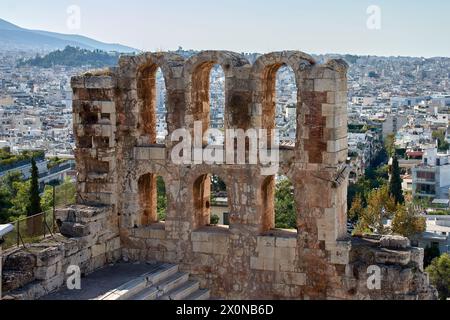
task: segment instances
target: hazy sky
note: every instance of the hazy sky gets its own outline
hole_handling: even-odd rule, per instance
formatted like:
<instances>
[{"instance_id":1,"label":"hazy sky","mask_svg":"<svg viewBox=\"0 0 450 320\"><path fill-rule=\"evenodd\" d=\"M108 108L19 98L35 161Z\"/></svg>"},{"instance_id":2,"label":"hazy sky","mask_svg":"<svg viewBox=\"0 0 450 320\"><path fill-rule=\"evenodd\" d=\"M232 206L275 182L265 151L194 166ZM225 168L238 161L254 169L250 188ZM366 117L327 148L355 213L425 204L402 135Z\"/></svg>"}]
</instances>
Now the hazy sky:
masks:
<instances>
[{"instance_id":1,"label":"hazy sky","mask_svg":"<svg viewBox=\"0 0 450 320\"><path fill-rule=\"evenodd\" d=\"M181 46L187 49L226 49L241 52L264 52L288 49L296 49L311 53L348 53L381 55L450 56L450 1L438 0L269 0L91 0L0 0L0 17L25 28L40 29L64 33L77 33L107 42L115 42L145 50L171 50ZM366 11L370 5L377 5L381 10L381 30L372 30L367 27L369 16ZM70 5L78 5L81 11L80 29L74 30L67 27L68 15L67 10Z\"/></svg>"}]
</instances>

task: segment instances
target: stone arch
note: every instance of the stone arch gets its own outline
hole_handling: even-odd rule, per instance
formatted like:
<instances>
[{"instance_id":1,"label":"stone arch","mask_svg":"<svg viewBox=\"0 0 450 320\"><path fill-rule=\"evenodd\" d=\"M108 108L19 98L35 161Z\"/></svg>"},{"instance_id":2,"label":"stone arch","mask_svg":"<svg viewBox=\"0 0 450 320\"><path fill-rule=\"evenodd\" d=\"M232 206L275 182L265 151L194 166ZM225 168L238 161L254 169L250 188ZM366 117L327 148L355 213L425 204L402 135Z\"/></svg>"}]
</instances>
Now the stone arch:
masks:
<instances>
[{"instance_id":1,"label":"stone arch","mask_svg":"<svg viewBox=\"0 0 450 320\"><path fill-rule=\"evenodd\" d=\"M296 144L301 144L303 134L301 130L303 122L298 120L302 117L302 89L303 83L301 74L304 67L314 65L315 61L311 56L299 51L285 51L266 54L258 58L253 65L251 73L251 80L253 83L253 109L257 110L253 120L255 126L261 128L271 130L275 128L275 115L276 95L275 91L276 81L276 76L279 69L283 66L287 66L291 68L295 75L297 90L297 133Z\"/></svg>"},{"instance_id":2,"label":"stone arch","mask_svg":"<svg viewBox=\"0 0 450 320\"><path fill-rule=\"evenodd\" d=\"M201 121L203 125L203 132L209 128L209 111L210 107L209 102L209 79L211 71L214 65L220 65L225 75L225 119L224 128L230 127L233 118L231 115L235 112L237 96L230 95L230 90L233 86L234 79L239 68L250 66L249 62L239 54L233 52L223 51L203 51L187 60L184 69L184 74L186 93L186 102L189 118L188 124L192 129L194 121Z\"/></svg>"},{"instance_id":3,"label":"stone arch","mask_svg":"<svg viewBox=\"0 0 450 320\"><path fill-rule=\"evenodd\" d=\"M157 210L158 208L158 179L162 179L164 183L165 189L167 190L167 179L161 175L149 172L139 176L137 183L139 198L138 196L139 204L139 215L137 221L140 224L135 227L146 226L160 222L159 221L158 214ZM166 192L166 199L168 199L167 191Z\"/></svg>"},{"instance_id":4,"label":"stone arch","mask_svg":"<svg viewBox=\"0 0 450 320\"><path fill-rule=\"evenodd\" d=\"M288 172L285 174L280 171L280 173L276 175L262 177L259 182L260 201L261 207L261 217L260 232L266 233L277 229L276 220L278 212L276 210L276 192L279 181L277 181L277 177L281 177L289 182L293 190L292 196L295 215L296 226L301 216L301 203L303 203L305 195L300 191L302 187L302 183L293 178L292 172ZM290 228L282 228L285 229L292 229L292 225Z\"/></svg>"},{"instance_id":5,"label":"stone arch","mask_svg":"<svg viewBox=\"0 0 450 320\"><path fill-rule=\"evenodd\" d=\"M157 178L161 177L165 183L166 189L166 194L167 206L166 210L167 218L170 219L174 213L173 204L174 206L174 200L170 194L169 190L170 182L172 178L171 174L161 164L148 161L141 161L132 166L125 177L124 184L125 188L123 192L130 195L122 205L123 211L129 217L130 221L134 227L143 227L154 224L158 222L156 211L157 199Z\"/></svg>"},{"instance_id":6,"label":"stone arch","mask_svg":"<svg viewBox=\"0 0 450 320\"><path fill-rule=\"evenodd\" d=\"M138 56L128 56L122 57L119 61L119 74L124 86L130 90L131 94L127 99L136 101L134 110L124 110L125 117L134 116L134 123L136 127L136 136L143 136L143 141L139 141L140 145L152 144L156 144L155 121L156 85L155 78L157 70L160 69L163 75L167 93L165 98L167 112L166 121L169 136L176 129L182 126L184 111L184 100L180 98L180 90L182 93L182 88L177 88L177 77L181 76L181 71L184 64L184 58L176 54L161 52L159 53L145 53Z\"/></svg>"},{"instance_id":7,"label":"stone arch","mask_svg":"<svg viewBox=\"0 0 450 320\"><path fill-rule=\"evenodd\" d=\"M211 209L210 196L210 187L211 189L210 174L203 174L198 177L194 182L192 186L193 193L193 202L194 228L196 229L200 227L207 226L209 223Z\"/></svg>"},{"instance_id":8,"label":"stone arch","mask_svg":"<svg viewBox=\"0 0 450 320\"><path fill-rule=\"evenodd\" d=\"M225 183L228 197L228 207L231 211L232 196L232 192L230 180L226 177L228 176L221 171L211 169L205 169L199 170L189 179L189 185L192 189L193 217L193 228L196 229L210 225L211 209L213 205L211 202L211 176L218 176Z\"/></svg>"},{"instance_id":9,"label":"stone arch","mask_svg":"<svg viewBox=\"0 0 450 320\"><path fill-rule=\"evenodd\" d=\"M138 73L137 80L137 92L139 107L138 131L141 145L152 145L157 144L157 129L156 131L157 122L156 109L157 85L156 80L157 70L160 68L155 64L150 64L140 69Z\"/></svg>"}]
</instances>

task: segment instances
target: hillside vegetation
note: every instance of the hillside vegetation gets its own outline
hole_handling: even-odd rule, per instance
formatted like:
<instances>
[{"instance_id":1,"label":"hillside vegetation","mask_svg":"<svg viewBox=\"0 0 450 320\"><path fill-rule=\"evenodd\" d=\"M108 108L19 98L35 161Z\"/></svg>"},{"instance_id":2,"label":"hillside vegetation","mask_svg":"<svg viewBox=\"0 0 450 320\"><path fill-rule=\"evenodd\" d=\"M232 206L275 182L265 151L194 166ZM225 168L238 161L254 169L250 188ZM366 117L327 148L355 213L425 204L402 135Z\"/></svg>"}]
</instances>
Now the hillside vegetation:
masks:
<instances>
[{"instance_id":1,"label":"hillside vegetation","mask_svg":"<svg viewBox=\"0 0 450 320\"><path fill-rule=\"evenodd\" d=\"M98 50L91 51L74 47L68 46L63 50L54 51L44 56L37 56L34 58L20 62L18 66L32 66L46 68L56 66L81 67L86 66L97 68L107 67L116 65L120 55L117 53L109 53Z\"/></svg>"}]
</instances>

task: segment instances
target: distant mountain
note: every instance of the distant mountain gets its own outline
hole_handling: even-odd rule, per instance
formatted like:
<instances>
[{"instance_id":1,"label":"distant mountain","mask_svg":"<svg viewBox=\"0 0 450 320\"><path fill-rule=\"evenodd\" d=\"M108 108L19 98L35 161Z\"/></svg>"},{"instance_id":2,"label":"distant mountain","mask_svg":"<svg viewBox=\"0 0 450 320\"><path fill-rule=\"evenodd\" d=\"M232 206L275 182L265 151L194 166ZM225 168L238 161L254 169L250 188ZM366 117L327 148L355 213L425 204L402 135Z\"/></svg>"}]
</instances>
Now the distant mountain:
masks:
<instances>
[{"instance_id":1,"label":"distant mountain","mask_svg":"<svg viewBox=\"0 0 450 320\"><path fill-rule=\"evenodd\" d=\"M139 50L118 44L111 44L105 43L86 37L78 35L61 34L57 33L37 30L30 30L22 28L0 18L0 50L11 49L34 50L48 50L63 49L68 46L77 47L90 50L100 50L108 52L118 52L125 53L136 52Z\"/></svg>"}]
</instances>

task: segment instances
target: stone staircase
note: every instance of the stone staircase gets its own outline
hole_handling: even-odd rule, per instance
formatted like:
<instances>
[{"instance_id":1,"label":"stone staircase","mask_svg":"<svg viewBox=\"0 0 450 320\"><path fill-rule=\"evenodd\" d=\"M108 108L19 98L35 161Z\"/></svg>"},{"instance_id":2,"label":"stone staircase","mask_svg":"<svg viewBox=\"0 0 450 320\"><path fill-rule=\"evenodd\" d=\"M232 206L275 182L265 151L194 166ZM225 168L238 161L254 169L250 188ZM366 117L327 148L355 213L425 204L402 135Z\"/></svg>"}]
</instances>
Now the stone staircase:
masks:
<instances>
[{"instance_id":1,"label":"stone staircase","mask_svg":"<svg viewBox=\"0 0 450 320\"><path fill-rule=\"evenodd\" d=\"M178 265L168 264L162 264L156 266L149 272L120 286L97 298L96 300L208 300L210 297L210 291L205 289L200 289L199 282L190 280L190 276L188 273L180 272Z\"/></svg>"}]
</instances>

